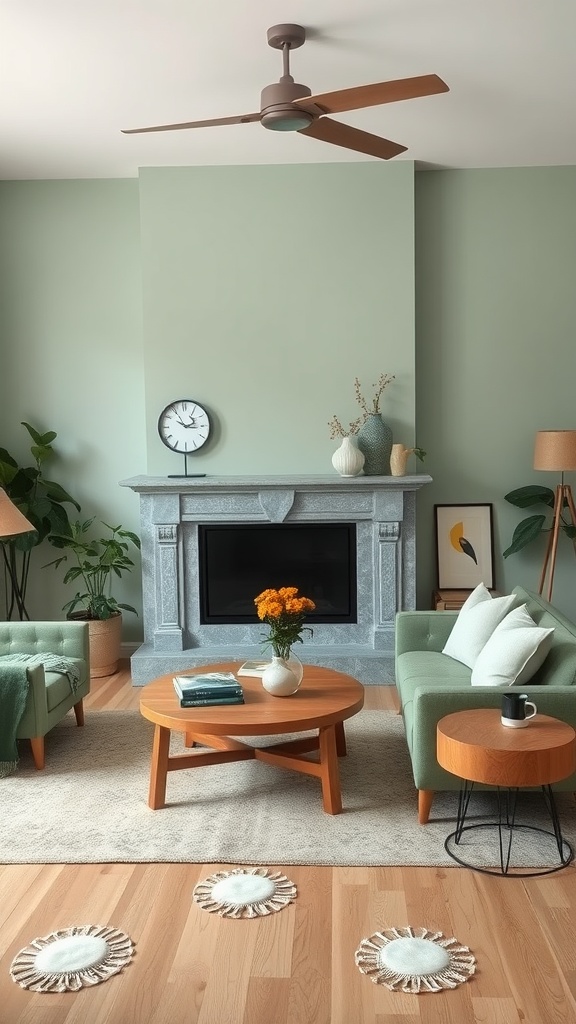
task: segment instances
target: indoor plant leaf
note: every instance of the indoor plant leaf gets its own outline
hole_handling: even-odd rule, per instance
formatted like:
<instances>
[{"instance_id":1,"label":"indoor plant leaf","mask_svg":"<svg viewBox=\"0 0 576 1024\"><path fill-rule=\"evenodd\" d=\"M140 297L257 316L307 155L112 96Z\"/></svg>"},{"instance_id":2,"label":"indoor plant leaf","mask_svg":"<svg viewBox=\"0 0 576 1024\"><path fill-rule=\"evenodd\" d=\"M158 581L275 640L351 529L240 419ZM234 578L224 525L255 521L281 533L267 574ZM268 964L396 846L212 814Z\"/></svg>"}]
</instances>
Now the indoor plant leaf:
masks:
<instances>
[{"instance_id":1,"label":"indoor plant leaf","mask_svg":"<svg viewBox=\"0 0 576 1024\"><path fill-rule=\"evenodd\" d=\"M69 502L79 510L80 506L59 484L43 479L43 464L55 455L51 442L57 437L55 431L40 432L29 423L21 421L33 441L30 452L35 465L21 466L4 448L0 448L0 483L11 500L33 526L35 530L17 536L3 545L5 564L10 564L7 595L7 616L9 620L16 611L20 619L28 618L25 601L31 554L33 549L52 534L69 532L69 520L62 503Z\"/></svg>"},{"instance_id":2,"label":"indoor plant leaf","mask_svg":"<svg viewBox=\"0 0 576 1024\"><path fill-rule=\"evenodd\" d=\"M51 443L57 436L56 432L52 431L45 432L44 434L40 434L35 428L25 421L21 421L23 426L27 429L31 437L37 446L45 447L49 447Z\"/></svg>"},{"instance_id":3,"label":"indoor plant leaf","mask_svg":"<svg viewBox=\"0 0 576 1024\"><path fill-rule=\"evenodd\" d=\"M528 485L512 491L505 495L505 500L517 507L525 508L538 503L554 507L554 491L547 487L539 485Z\"/></svg>"},{"instance_id":4,"label":"indoor plant leaf","mask_svg":"<svg viewBox=\"0 0 576 1024\"><path fill-rule=\"evenodd\" d=\"M510 546L503 552L503 557L507 557L512 554L520 550L537 537L542 532L546 517L543 515L536 515L523 520L515 528Z\"/></svg>"}]
</instances>

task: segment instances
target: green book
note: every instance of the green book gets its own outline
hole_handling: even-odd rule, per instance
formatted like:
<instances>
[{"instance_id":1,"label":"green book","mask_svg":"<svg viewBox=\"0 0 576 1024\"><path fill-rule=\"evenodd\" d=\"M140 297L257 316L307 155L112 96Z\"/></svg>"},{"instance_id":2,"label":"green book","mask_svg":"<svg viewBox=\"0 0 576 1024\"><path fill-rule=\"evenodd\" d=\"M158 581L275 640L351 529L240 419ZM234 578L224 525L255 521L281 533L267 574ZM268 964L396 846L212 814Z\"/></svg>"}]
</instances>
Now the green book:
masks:
<instances>
[{"instance_id":1,"label":"green book","mask_svg":"<svg viewBox=\"0 0 576 1024\"><path fill-rule=\"evenodd\" d=\"M181 707L200 707L218 705L237 705L245 703L243 696L228 696L228 697L194 698L189 699L185 698L181 699L180 704Z\"/></svg>"}]
</instances>

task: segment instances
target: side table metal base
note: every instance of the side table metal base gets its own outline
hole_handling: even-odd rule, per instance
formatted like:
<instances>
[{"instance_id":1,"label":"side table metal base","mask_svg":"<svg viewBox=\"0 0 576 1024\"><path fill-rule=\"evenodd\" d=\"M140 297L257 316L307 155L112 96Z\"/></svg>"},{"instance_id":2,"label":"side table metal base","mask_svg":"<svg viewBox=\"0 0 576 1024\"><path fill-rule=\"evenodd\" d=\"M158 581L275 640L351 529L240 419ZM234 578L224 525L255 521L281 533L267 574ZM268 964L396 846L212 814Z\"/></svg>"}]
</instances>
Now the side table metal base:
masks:
<instances>
[{"instance_id":1,"label":"side table metal base","mask_svg":"<svg viewBox=\"0 0 576 1024\"><path fill-rule=\"evenodd\" d=\"M456 830L447 837L444 844L445 850L452 859L461 865L486 874L513 877L533 877L553 873L562 869L574 860L574 850L568 841L563 837L553 792L550 785L542 786L543 796L551 818L552 832L536 826L516 824L516 807L519 788L497 789L498 809L498 821L469 825L465 824L470 799L474 786L473 782L465 781L460 791L457 817ZM513 836L520 831L536 832L554 838L560 862L553 866L535 870L510 867ZM463 833L490 828L498 830L500 869L490 869L465 860L454 851L459 846Z\"/></svg>"}]
</instances>

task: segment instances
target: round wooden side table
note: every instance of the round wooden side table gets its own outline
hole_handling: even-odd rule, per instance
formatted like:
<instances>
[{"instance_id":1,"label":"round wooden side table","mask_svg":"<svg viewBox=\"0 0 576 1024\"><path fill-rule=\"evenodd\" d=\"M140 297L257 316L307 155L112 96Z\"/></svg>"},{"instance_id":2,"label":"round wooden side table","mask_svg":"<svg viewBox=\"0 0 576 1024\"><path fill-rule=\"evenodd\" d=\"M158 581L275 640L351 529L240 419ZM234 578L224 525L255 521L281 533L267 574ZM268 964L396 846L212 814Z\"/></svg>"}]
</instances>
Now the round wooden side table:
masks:
<instances>
[{"instance_id":1,"label":"round wooden side table","mask_svg":"<svg viewBox=\"0 0 576 1024\"><path fill-rule=\"evenodd\" d=\"M537 714L526 728L514 729L501 725L499 709L486 708L453 713L441 719L437 725L437 759L441 767L462 779L455 831L445 839L445 849L453 859L464 866L486 873L528 877L554 872L568 865L574 857L574 851L562 834L552 787L554 783L566 778L576 771L576 731L569 725L549 716ZM518 830L531 831L554 837L559 858L559 864L539 870L521 871L509 869L513 836ZM482 828L497 828L499 840L500 870L492 870L464 860L453 848L459 846L463 833ZM531 825L519 824L516 820L516 806L519 788L542 788L552 825L553 832ZM465 824L470 798L476 782L496 787L498 806L498 821L469 825Z\"/></svg>"}]
</instances>

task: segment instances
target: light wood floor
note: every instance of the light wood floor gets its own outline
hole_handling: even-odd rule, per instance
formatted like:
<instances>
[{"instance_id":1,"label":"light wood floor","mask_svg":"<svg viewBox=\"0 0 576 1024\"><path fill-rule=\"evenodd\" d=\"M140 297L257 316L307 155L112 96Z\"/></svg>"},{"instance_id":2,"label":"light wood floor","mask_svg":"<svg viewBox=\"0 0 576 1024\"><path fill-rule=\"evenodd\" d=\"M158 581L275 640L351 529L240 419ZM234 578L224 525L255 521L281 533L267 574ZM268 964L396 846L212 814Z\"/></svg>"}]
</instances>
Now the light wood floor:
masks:
<instances>
[{"instance_id":1,"label":"light wood floor","mask_svg":"<svg viewBox=\"0 0 576 1024\"><path fill-rule=\"evenodd\" d=\"M576 869L570 868L544 879L499 879L458 868L348 868L294 867L281 869L299 886L296 903L269 918L255 921L226 921L198 909L190 898L195 883L216 869L216 865L108 864L100 865L0 866L0 1024L469 1024L550 1024L576 1021ZM11 981L8 971L13 956L34 938L71 924L111 924L127 932L136 943L136 955L123 974L77 994L41 995L22 990ZM419 996L392 993L361 975L354 965L354 952L361 938L393 924L429 927L469 945L479 961L476 977L453 991ZM101 709L138 707L138 689L131 687L127 668L109 679L94 682L86 707L88 713ZM388 687L369 687L365 706L372 708L394 708L395 691Z\"/></svg>"}]
</instances>

